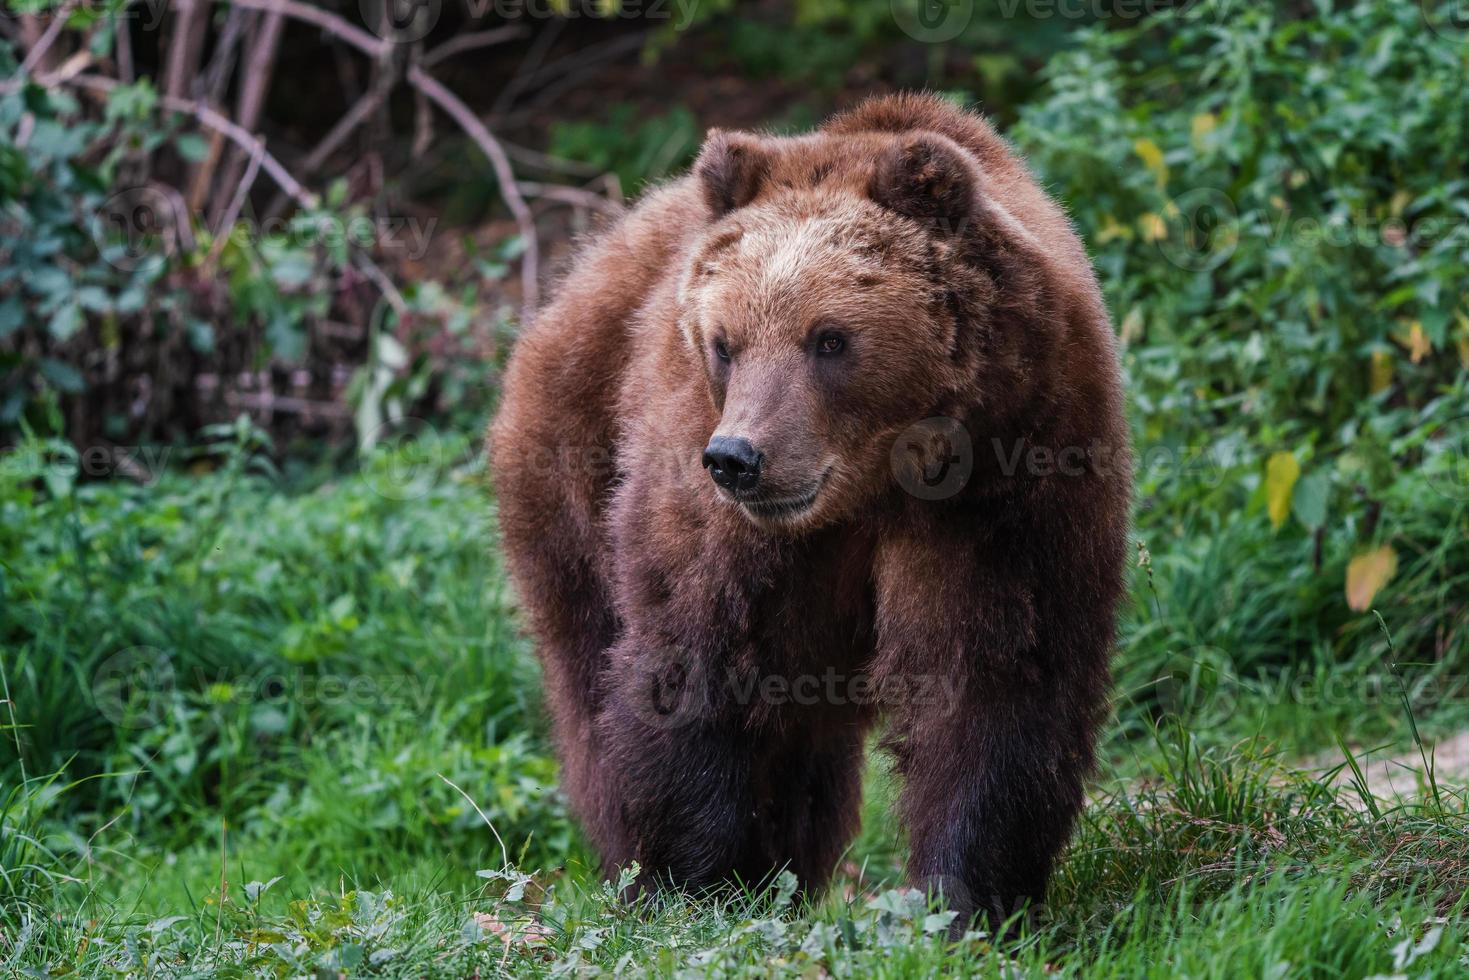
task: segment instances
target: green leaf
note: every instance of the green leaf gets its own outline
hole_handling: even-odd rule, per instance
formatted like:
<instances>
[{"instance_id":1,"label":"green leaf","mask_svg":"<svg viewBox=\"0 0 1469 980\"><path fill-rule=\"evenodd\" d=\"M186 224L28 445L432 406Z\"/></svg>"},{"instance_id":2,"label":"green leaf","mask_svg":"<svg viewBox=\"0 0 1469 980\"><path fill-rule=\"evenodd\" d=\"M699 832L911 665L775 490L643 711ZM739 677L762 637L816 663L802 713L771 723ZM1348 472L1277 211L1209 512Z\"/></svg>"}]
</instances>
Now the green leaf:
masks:
<instances>
[{"instance_id":1,"label":"green leaf","mask_svg":"<svg viewBox=\"0 0 1469 980\"><path fill-rule=\"evenodd\" d=\"M209 149L208 141L198 134L186 133L178 136L175 141L175 146L180 155L186 160L193 163L200 163L205 160L208 155Z\"/></svg>"},{"instance_id":2,"label":"green leaf","mask_svg":"<svg viewBox=\"0 0 1469 980\"><path fill-rule=\"evenodd\" d=\"M1300 479L1295 487L1292 499L1292 513L1306 527L1313 530L1325 526L1327 515L1327 506L1331 483L1331 475L1329 471L1318 471Z\"/></svg>"},{"instance_id":3,"label":"green leaf","mask_svg":"<svg viewBox=\"0 0 1469 980\"><path fill-rule=\"evenodd\" d=\"M19 298L12 296L0 302L0 339L2 339L22 326L25 320L25 307Z\"/></svg>"},{"instance_id":4,"label":"green leaf","mask_svg":"<svg viewBox=\"0 0 1469 980\"><path fill-rule=\"evenodd\" d=\"M85 387L85 381L83 375L70 365L53 358L42 358L38 365L41 375L57 389L66 393L73 394L83 391Z\"/></svg>"},{"instance_id":5,"label":"green leaf","mask_svg":"<svg viewBox=\"0 0 1469 980\"><path fill-rule=\"evenodd\" d=\"M52 337L59 341L66 341L76 334L80 329L83 323L82 311L79 303L73 300L66 303L56 310L52 316L48 325L48 331Z\"/></svg>"}]
</instances>

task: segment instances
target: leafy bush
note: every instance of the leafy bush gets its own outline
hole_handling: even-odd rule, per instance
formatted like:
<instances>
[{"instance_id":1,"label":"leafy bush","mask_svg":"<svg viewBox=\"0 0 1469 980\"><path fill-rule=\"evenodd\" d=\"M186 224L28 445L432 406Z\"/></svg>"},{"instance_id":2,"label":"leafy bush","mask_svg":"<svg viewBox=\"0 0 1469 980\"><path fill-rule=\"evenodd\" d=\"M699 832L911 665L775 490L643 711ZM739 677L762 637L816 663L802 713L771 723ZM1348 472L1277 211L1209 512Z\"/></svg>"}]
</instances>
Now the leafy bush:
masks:
<instances>
[{"instance_id":1,"label":"leafy bush","mask_svg":"<svg viewBox=\"0 0 1469 980\"><path fill-rule=\"evenodd\" d=\"M1363 422L1394 410L1419 411L1452 388L1469 359L1469 265L1469 179L1469 124L1461 99L1467 69L1460 40L1427 30L1415 5L1362 3L1324 6L1300 20L1269 4L1230 8L1228 22L1215 23L1206 4L1193 13L1157 15L1128 30L1087 31L1079 48L1052 60L1045 97L1026 109L1017 137L1086 233L1122 327L1147 443L1215 431L1269 446L1342 450L1364 437ZM1388 428L1401 433L1416 419L1394 415Z\"/></svg>"},{"instance_id":2,"label":"leafy bush","mask_svg":"<svg viewBox=\"0 0 1469 980\"><path fill-rule=\"evenodd\" d=\"M22 531L0 541L0 641L16 725L0 742L0 775L53 772L69 765L73 777L104 772L120 774L72 789L68 804L87 811L131 799L127 825L159 831L217 806L239 814L266 804L284 772L301 773L300 748L327 734L340 739L333 766L358 769L377 786L363 805L430 806L442 828L462 827L461 799L433 776L439 770L472 789L507 788L480 798L521 839L556 840L557 810L548 797L551 774L543 751L527 751L524 733L534 730L535 676L524 645L511 633L502 578L489 563L488 517L465 518L484 509L480 473L468 438L430 439L376 449L358 476L305 493L287 493L269 468L259 432L244 424L215 434L220 441L197 458L219 470L207 478L169 474L152 486L78 482L74 452L60 441L26 443L0 465L0 512L6 527ZM295 801L298 820L318 797L343 814L339 769L318 772L318 789ZM449 702L436 716L437 742L422 739L421 714Z\"/></svg>"},{"instance_id":3,"label":"leafy bush","mask_svg":"<svg viewBox=\"0 0 1469 980\"><path fill-rule=\"evenodd\" d=\"M424 260L436 223L385 212L385 202L349 197L347 181L329 181L322 196L297 187L287 210L278 215L252 181L266 170L247 166L230 181L229 155L246 152L223 138L221 117L198 108L203 103L170 96L149 76L124 81L99 73L118 62L119 27L137 14L120 0L70 12L48 56L85 57L93 72L45 71L46 57L23 73L14 41L0 37L0 328L0 445L13 445L24 426L65 435L82 447L193 439L204 425L231 419L243 405L266 421L287 417L296 436L355 434L369 446L382 423L417 410L484 409L486 391L467 383L465 360L483 361L495 318L484 316L485 332L470 333L507 270L492 263L470 263L467 276L394 286L404 264ZM209 75L229 79L241 33L222 30ZM60 0L29 0L26 11L57 9ZM141 49L159 33L135 30L130 41ZM499 258L519 254L506 242Z\"/></svg>"},{"instance_id":4,"label":"leafy bush","mask_svg":"<svg viewBox=\"0 0 1469 980\"><path fill-rule=\"evenodd\" d=\"M1360 656L1380 663L1387 649L1375 624L1360 612L1377 599L1404 649L1402 659L1440 670L1465 667L1469 434L1469 192L1463 39L1427 29L1417 5L1357 2L1296 7L1204 4L1155 14L1129 26L1084 30L1075 49L1052 59L1041 99L1026 107L1015 135L1053 191L1067 204L1090 246L1120 327L1140 455L1139 531L1154 553L1158 597L1142 585L1125 663L1135 686L1202 649L1224 651L1237 678Z\"/></svg>"}]
</instances>

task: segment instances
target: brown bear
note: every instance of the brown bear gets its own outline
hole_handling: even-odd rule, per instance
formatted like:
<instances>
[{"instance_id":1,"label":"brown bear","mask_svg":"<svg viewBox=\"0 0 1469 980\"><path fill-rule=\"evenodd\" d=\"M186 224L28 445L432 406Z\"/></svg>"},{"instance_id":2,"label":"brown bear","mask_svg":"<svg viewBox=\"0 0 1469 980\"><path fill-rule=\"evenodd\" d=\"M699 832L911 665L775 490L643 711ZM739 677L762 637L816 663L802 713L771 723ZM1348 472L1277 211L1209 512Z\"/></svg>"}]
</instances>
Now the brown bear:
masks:
<instances>
[{"instance_id":1,"label":"brown bear","mask_svg":"<svg viewBox=\"0 0 1469 980\"><path fill-rule=\"evenodd\" d=\"M516 345L490 441L505 554L542 661L568 798L608 869L639 862L644 888L758 881L785 866L810 890L824 885L857 827L866 737L881 720L903 784L900 806L914 885L941 891L966 924L976 912L995 922L1042 898L1049 873L1079 811L1107 696L1115 610L1123 585L1132 468L1113 331L1085 251L1064 214L985 120L930 94L873 98L803 137L711 132L691 174L651 193L580 252L558 293Z\"/></svg>"}]
</instances>

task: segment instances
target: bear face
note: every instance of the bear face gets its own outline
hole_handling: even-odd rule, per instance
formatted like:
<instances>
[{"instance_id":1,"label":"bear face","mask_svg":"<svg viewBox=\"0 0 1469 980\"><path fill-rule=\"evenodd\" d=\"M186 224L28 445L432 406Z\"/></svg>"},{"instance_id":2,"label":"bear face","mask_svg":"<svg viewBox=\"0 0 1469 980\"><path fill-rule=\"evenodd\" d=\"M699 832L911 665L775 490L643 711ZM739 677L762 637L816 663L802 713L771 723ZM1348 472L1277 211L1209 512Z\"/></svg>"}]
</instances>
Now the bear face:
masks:
<instances>
[{"instance_id":1,"label":"bear face","mask_svg":"<svg viewBox=\"0 0 1469 980\"><path fill-rule=\"evenodd\" d=\"M751 137L722 134L710 140L696 168L716 219L693 254L680 292L682 333L705 372L708 395L720 418L703 459L722 500L764 530L808 531L852 515L893 483L889 449L901 431L931 414L945 393L958 391L975 376L952 297L953 285L973 275L959 263L968 239L963 226L975 213L976 179L958 150L936 133L861 153L862 165L850 165L853 139L803 142L784 152Z\"/></svg>"}]
</instances>

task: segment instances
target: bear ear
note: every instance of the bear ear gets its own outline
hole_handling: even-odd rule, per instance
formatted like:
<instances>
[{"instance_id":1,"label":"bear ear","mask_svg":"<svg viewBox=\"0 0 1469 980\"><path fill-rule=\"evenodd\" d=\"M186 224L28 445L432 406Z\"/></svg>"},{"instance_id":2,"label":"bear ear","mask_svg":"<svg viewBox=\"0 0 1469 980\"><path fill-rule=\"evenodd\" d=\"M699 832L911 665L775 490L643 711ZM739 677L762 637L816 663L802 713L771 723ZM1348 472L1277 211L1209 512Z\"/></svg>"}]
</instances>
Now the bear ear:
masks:
<instances>
[{"instance_id":1,"label":"bear ear","mask_svg":"<svg viewBox=\"0 0 1469 980\"><path fill-rule=\"evenodd\" d=\"M918 134L903 137L879 159L868 192L875 202L906 217L925 222L937 221L949 228L962 227L975 209L977 189L973 169L963 150L947 138L936 134Z\"/></svg>"},{"instance_id":2,"label":"bear ear","mask_svg":"<svg viewBox=\"0 0 1469 980\"><path fill-rule=\"evenodd\" d=\"M711 129L693 169L701 184L705 200L715 220L750 203L758 193L770 170L770 153L759 138L749 134Z\"/></svg>"}]
</instances>

